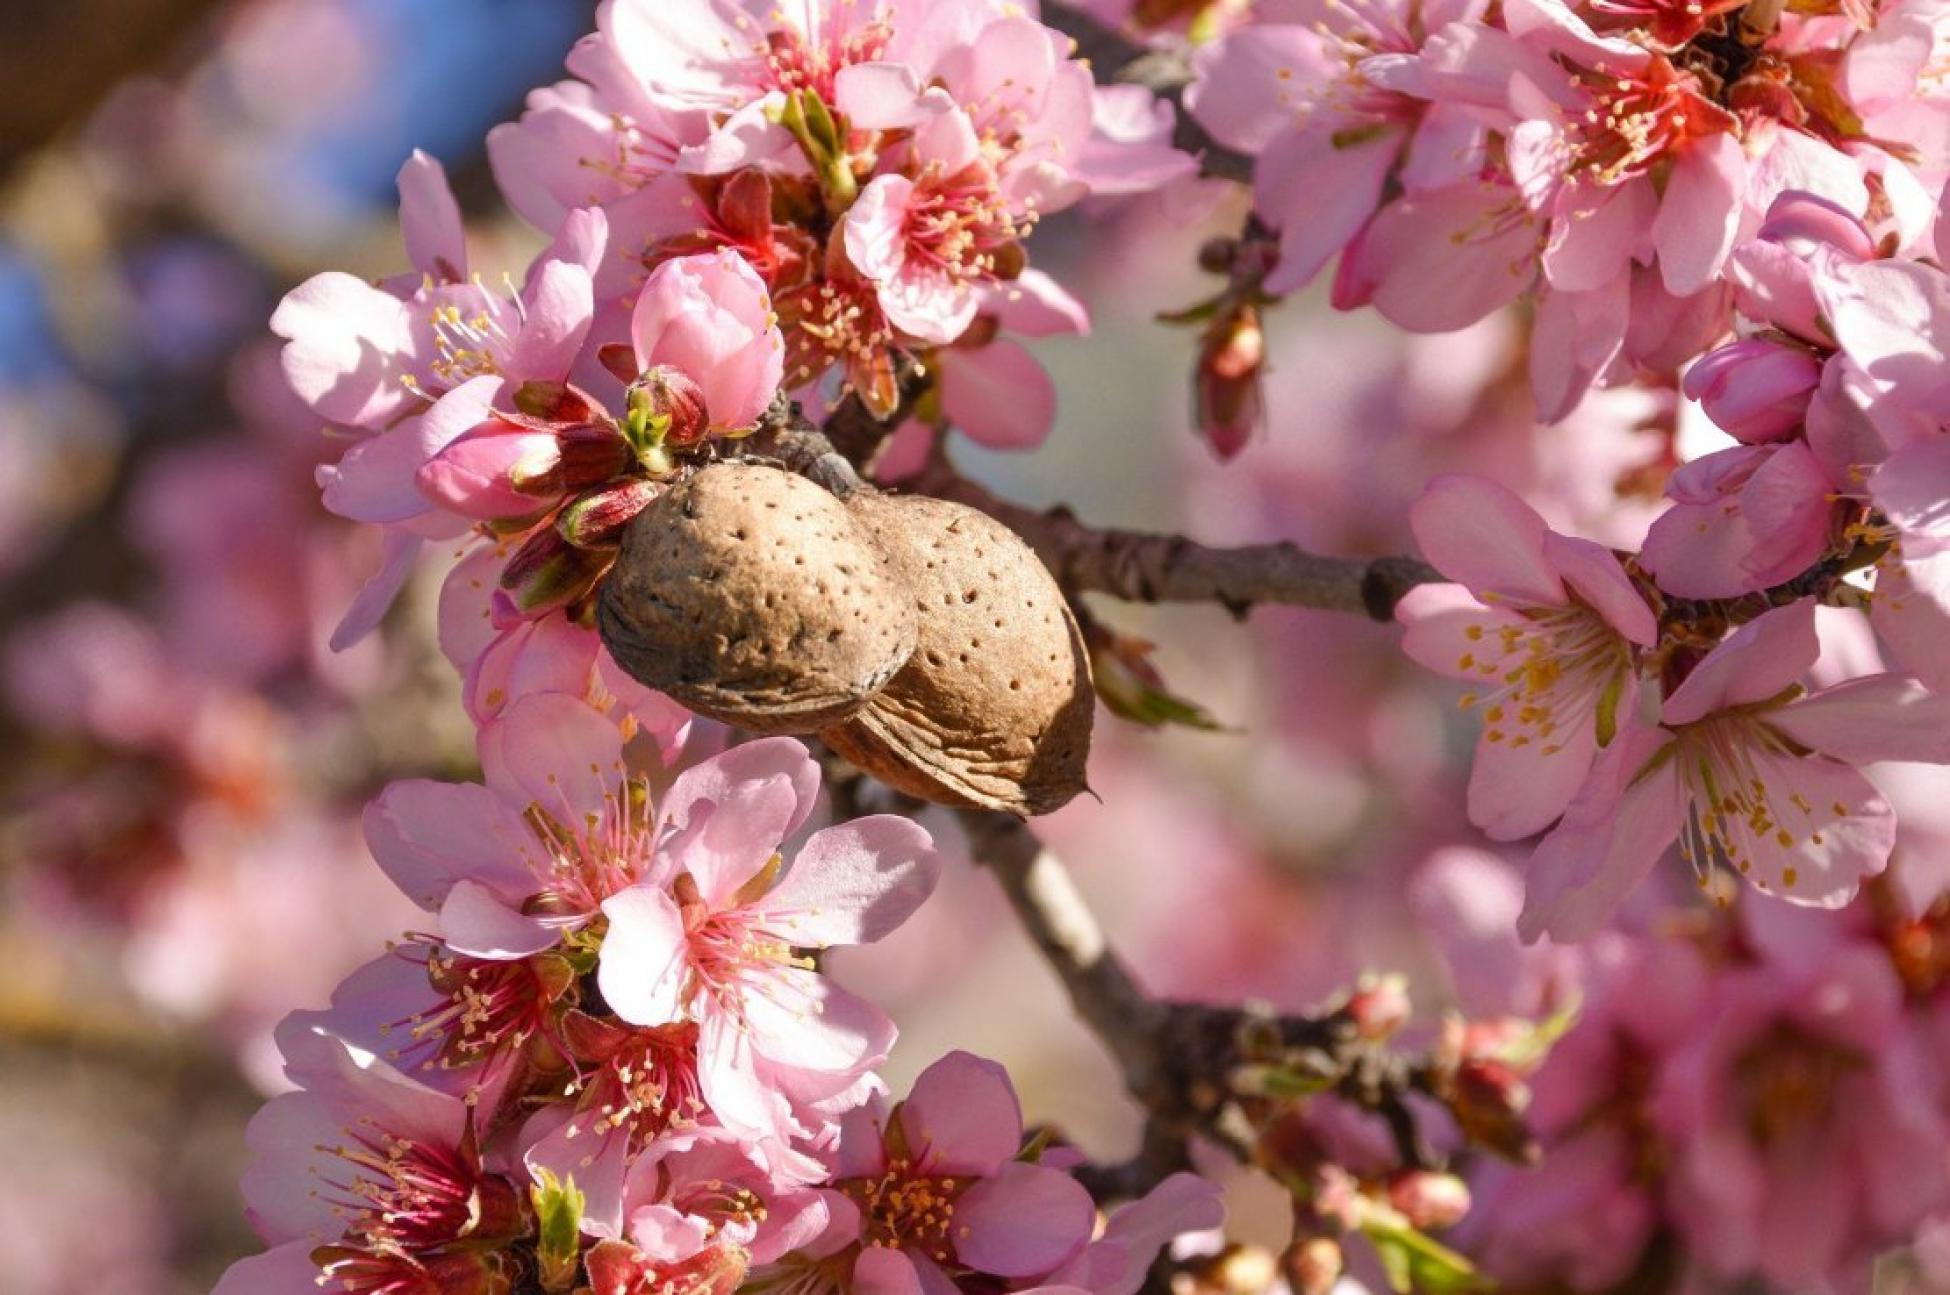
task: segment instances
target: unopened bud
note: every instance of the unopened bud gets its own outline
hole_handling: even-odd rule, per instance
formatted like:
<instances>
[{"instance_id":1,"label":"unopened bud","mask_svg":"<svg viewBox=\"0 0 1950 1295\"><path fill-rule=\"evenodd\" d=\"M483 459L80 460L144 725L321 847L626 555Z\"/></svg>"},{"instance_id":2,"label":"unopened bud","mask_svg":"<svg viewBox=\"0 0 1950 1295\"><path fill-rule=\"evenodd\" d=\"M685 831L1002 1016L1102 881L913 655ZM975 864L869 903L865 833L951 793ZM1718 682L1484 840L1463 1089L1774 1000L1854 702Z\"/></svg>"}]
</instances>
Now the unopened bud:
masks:
<instances>
[{"instance_id":1,"label":"unopened bud","mask_svg":"<svg viewBox=\"0 0 1950 1295\"><path fill-rule=\"evenodd\" d=\"M520 615L533 615L572 603L589 594L615 559L613 552L575 548L553 527L542 527L511 556L499 583Z\"/></svg>"},{"instance_id":2,"label":"unopened bud","mask_svg":"<svg viewBox=\"0 0 1950 1295\"><path fill-rule=\"evenodd\" d=\"M1365 977L1348 1000L1345 1010L1361 1038L1371 1041L1382 1041L1390 1037L1408 1021L1412 1011L1405 977L1391 974L1378 977Z\"/></svg>"},{"instance_id":3,"label":"unopened bud","mask_svg":"<svg viewBox=\"0 0 1950 1295\"><path fill-rule=\"evenodd\" d=\"M580 423L594 420L600 413L598 403L581 390L566 382L532 380L519 385L511 400L518 412L530 419L551 423Z\"/></svg>"},{"instance_id":4,"label":"unopened bud","mask_svg":"<svg viewBox=\"0 0 1950 1295\"><path fill-rule=\"evenodd\" d=\"M542 452L513 464L508 471L511 488L522 494L550 498L600 485L619 476L630 466L633 456L630 447L613 427L599 422L561 427Z\"/></svg>"},{"instance_id":5,"label":"unopened bud","mask_svg":"<svg viewBox=\"0 0 1950 1295\"><path fill-rule=\"evenodd\" d=\"M693 379L674 367L659 365L643 373L630 387L628 402L632 430L639 428L655 442L687 447L703 440L709 432L709 415L703 391Z\"/></svg>"},{"instance_id":6,"label":"unopened bud","mask_svg":"<svg viewBox=\"0 0 1950 1295\"><path fill-rule=\"evenodd\" d=\"M587 492L569 503L558 513L555 525L562 537L577 548L613 547L620 542L622 529L665 488L664 484L645 478L635 478Z\"/></svg>"},{"instance_id":7,"label":"unopened bud","mask_svg":"<svg viewBox=\"0 0 1950 1295\"><path fill-rule=\"evenodd\" d=\"M1265 355L1265 339L1257 308L1243 304L1216 319L1206 331L1195 374L1195 416L1199 429L1221 458L1231 458L1241 450L1263 421L1264 411L1261 384Z\"/></svg>"},{"instance_id":8,"label":"unopened bud","mask_svg":"<svg viewBox=\"0 0 1950 1295\"><path fill-rule=\"evenodd\" d=\"M1338 1241L1323 1235L1295 1241L1282 1258L1289 1283L1296 1295L1328 1295L1341 1278L1345 1267L1343 1251Z\"/></svg>"},{"instance_id":9,"label":"unopened bud","mask_svg":"<svg viewBox=\"0 0 1950 1295\"><path fill-rule=\"evenodd\" d=\"M1417 1229L1437 1229L1452 1226L1466 1215L1472 1203L1467 1185L1457 1175L1421 1170L1411 1170L1397 1176L1388 1186L1389 1202Z\"/></svg>"}]
</instances>

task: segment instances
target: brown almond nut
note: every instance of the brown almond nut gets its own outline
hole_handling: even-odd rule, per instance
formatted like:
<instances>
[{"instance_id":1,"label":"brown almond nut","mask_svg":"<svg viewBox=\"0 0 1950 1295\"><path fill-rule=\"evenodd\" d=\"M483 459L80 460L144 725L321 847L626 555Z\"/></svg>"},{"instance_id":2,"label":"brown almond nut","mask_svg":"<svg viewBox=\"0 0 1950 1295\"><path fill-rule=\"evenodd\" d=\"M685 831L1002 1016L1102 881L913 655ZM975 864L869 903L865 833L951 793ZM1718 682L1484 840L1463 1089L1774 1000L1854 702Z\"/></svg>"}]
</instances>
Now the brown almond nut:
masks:
<instances>
[{"instance_id":1,"label":"brown almond nut","mask_svg":"<svg viewBox=\"0 0 1950 1295\"><path fill-rule=\"evenodd\" d=\"M807 733L831 724L861 708L910 658L917 638L913 600L887 560L837 499L801 477L768 466L730 461L709 466L659 496L628 525L617 564L603 588L598 607L599 632L616 660L631 676L701 714L757 733Z\"/></svg>"},{"instance_id":2,"label":"brown almond nut","mask_svg":"<svg viewBox=\"0 0 1950 1295\"><path fill-rule=\"evenodd\" d=\"M938 803L1035 815L1051 812L1083 791L1095 702L1087 651L1063 594L1037 556L1013 531L984 514L956 503L924 497L860 494L847 505L890 556L911 590L921 638L911 660L863 710L820 735L834 750L893 788Z\"/></svg>"}]
</instances>

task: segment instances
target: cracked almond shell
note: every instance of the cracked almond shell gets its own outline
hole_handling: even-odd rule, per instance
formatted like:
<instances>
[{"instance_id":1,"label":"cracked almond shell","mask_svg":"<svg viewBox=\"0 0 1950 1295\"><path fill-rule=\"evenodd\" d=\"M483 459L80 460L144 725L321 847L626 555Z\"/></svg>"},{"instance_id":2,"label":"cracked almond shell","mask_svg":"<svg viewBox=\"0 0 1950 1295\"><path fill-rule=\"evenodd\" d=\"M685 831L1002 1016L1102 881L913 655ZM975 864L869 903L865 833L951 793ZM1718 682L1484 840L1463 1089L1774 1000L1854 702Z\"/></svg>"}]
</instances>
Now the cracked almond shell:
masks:
<instances>
[{"instance_id":1,"label":"cracked almond shell","mask_svg":"<svg viewBox=\"0 0 1950 1295\"><path fill-rule=\"evenodd\" d=\"M1084 641L1059 587L1033 551L1011 530L979 511L934 498L861 494L847 503L909 586L921 629L912 659L872 701L849 720L820 734L833 749L892 788L938 803L1035 815L1051 812L1084 790L1095 696Z\"/></svg>"},{"instance_id":2,"label":"cracked almond shell","mask_svg":"<svg viewBox=\"0 0 1950 1295\"><path fill-rule=\"evenodd\" d=\"M700 714L757 733L808 733L858 711L909 660L917 640L913 601L879 549L838 500L804 478L770 467L731 461L706 467L656 498L626 528L619 560L603 588L598 607L599 629L614 658L631 676Z\"/></svg>"}]
</instances>

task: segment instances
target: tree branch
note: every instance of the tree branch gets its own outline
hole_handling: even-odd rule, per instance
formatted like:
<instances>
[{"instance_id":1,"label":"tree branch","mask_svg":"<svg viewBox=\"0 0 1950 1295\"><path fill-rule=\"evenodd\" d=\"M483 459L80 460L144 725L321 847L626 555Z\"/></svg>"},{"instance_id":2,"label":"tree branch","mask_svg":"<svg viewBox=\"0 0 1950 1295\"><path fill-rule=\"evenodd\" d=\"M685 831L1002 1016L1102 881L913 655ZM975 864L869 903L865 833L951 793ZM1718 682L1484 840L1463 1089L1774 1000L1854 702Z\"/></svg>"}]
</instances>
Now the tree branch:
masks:
<instances>
[{"instance_id":1,"label":"tree branch","mask_svg":"<svg viewBox=\"0 0 1950 1295\"><path fill-rule=\"evenodd\" d=\"M1188 1163L1187 1144L1195 1135L1214 1138L1247 1163L1257 1159L1257 1137L1242 1108L1255 1103L1278 1105L1283 1099L1256 1089L1253 1076L1274 1067L1303 1082L1309 1091L1336 1094L1381 1116L1392 1132L1404 1165L1422 1166L1433 1162L1406 1097L1428 1085L1430 1066L1362 1037L1353 1014L1344 1008L1317 1015L1276 1016L1254 1010L1159 1000L1147 995L1114 950L1060 860L1044 849L1021 820L999 813L958 811L973 857L995 875L1024 929L1063 985L1076 1012L1119 1065L1126 1088L1148 1113L1144 1145L1127 1163L1093 1170L1090 1183L1106 1198L1135 1196Z\"/></svg>"},{"instance_id":2,"label":"tree branch","mask_svg":"<svg viewBox=\"0 0 1950 1295\"><path fill-rule=\"evenodd\" d=\"M1088 527L1064 507L1041 512L1003 500L944 465L936 465L915 484L922 491L972 506L1007 524L1033 546L1066 589L1104 593L1131 602L1217 602L1239 617L1263 603L1363 614L1379 621L1391 621L1397 603L1409 589L1442 577L1414 558L1347 559L1315 555L1287 541L1228 548L1207 546L1177 535Z\"/></svg>"}]
</instances>

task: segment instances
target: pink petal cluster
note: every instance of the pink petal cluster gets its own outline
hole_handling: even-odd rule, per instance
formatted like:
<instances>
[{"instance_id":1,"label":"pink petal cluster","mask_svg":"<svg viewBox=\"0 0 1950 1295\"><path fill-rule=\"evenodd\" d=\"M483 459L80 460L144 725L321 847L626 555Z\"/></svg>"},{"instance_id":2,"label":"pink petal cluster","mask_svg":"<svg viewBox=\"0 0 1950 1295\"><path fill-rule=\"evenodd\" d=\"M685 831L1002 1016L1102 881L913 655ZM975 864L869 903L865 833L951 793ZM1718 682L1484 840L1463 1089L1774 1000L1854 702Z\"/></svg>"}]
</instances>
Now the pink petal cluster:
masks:
<instances>
[{"instance_id":1,"label":"pink petal cluster","mask_svg":"<svg viewBox=\"0 0 1950 1295\"><path fill-rule=\"evenodd\" d=\"M1950 1190L1941 1168L1950 1150L1950 1109L1941 1080L1949 1056L1938 1043L1945 1000L1939 966L1917 962L1907 950L1924 928L1891 920L1865 905L1814 924L1793 910L1745 904L1737 915L1696 931L1613 932L1581 949L1566 986L1578 1019L1533 1078L1531 1117L1545 1149L1535 1168L1486 1164L1471 1180L1478 1203L1456 1238L1497 1279L1525 1287L1556 1284L1593 1293L1628 1285L1667 1246L1683 1280L1708 1288L1757 1280L1772 1289L1846 1288L1888 1247L1920 1236ZM1510 868L1479 856L1465 869L1448 860L1417 883L1443 907L1498 911L1503 922L1466 942L1440 925L1433 931L1459 978L1543 951L1520 949L1507 933L1521 887Z\"/></svg>"},{"instance_id":2,"label":"pink petal cluster","mask_svg":"<svg viewBox=\"0 0 1950 1295\"><path fill-rule=\"evenodd\" d=\"M820 0L794 7L723 0L669 6L653 0L608 0L598 11L598 30L570 55L572 79L531 95L525 115L489 136L496 176L521 214L551 234L588 206L608 213L612 238L596 277L599 298L621 291L671 256L720 247L735 249L761 270L785 327L788 385L814 391L830 373L884 416L900 406L897 361L953 345L973 354L988 347L970 328L1017 292L1028 262L1023 242L1038 220L1087 196L1139 193L1187 176L1195 163L1170 145L1171 109L1137 86L1097 87L1065 37L1038 21L1036 6L989 0ZM1004 440L1034 444L1047 430L1047 413L1017 415ZM1034 363L1012 349L988 366L1035 370Z\"/></svg>"},{"instance_id":3,"label":"pink petal cluster","mask_svg":"<svg viewBox=\"0 0 1950 1295\"><path fill-rule=\"evenodd\" d=\"M837 1290L921 1289L972 1277L1022 1286L1051 1277L1108 1295L1128 1295L1158 1247L1182 1231L1216 1224L1217 1190L1184 1175L1095 1245L1096 1206L1068 1172L1025 1157L1023 1119L1008 1077L996 1064L954 1052L924 1072L907 1101L890 1107L873 1072L895 1038L886 1016L819 973L809 953L877 940L901 924L932 890L940 866L927 833L909 820L877 816L821 828L787 851L814 811L819 769L801 744L783 737L750 742L684 770L658 798L627 771L616 727L573 697L545 693L516 703L482 733L486 784L397 783L370 807L366 833L376 860L429 917L429 928L347 979L326 1011L295 1014L279 1033L288 1077L300 1090L274 1100L253 1124L246 1196L270 1251L233 1267L220 1291L503 1291L556 1192L574 1191L571 1241L554 1240L599 1290L644 1293L675 1281L711 1287L762 1272Z\"/></svg>"},{"instance_id":4,"label":"pink petal cluster","mask_svg":"<svg viewBox=\"0 0 1950 1295\"><path fill-rule=\"evenodd\" d=\"M1396 613L1407 629L1404 650L1424 665L1479 686L1463 703L1483 708L1484 723L1469 786L1469 816L1492 837L1514 841L1547 830L1530 863L1527 902L1518 924L1525 938L1590 939L1675 842L1703 889L1714 890L1718 874L1739 876L1761 891L1799 904L1839 908L1886 865L1895 843L1895 812L1860 767L1894 761L1950 764L1950 699L1930 692L1913 674L1873 673L1809 690L1820 655L1814 600L1805 596L1758 614L1707 648L1642 573L1636 580L1607 549L1554 534L1518 498L1485 481L1445 476L1430 485L1412 515L1424 551L1453 583L1410 590ZM1635 569L1653 565L1658 533L1683 511L1661 517ZM1782 579L1822 557L1818 551L1795 554Z\"/></svg>"},{"instance_id":5,"label":"pink petal cluster","mask_svg":"<svg viewBox=\"0 0 1950 1295\"><path fill-rule=\"evenodd\" d=\"M1429 6L1381 2L1272 12L1199 52L1200 79L1188 98L1200 122L1221 144L1254 155L1256 210L1281 235L1281 262L1266 281L1274 293L1298 289L1340 254L1333 299L1342 309L1367 304L1411 331L1453 331L1528 293L1537 302L1529 368L1539 412L1551 422L1567 415L1592 384L1626 379L1637 369L1668 370L1716 342L1729 323L1734 250L1786 190L1809 191L1856 219L1892 210L1910 247L1928 224L1928 197L1950 169L1931 111L1904 109L1929 93L1933 25L1921 8L1887 7L1875 18L1770 10L1764 23L1751 6L1547 0Z\"/></svg>"}]
</instances>

